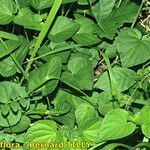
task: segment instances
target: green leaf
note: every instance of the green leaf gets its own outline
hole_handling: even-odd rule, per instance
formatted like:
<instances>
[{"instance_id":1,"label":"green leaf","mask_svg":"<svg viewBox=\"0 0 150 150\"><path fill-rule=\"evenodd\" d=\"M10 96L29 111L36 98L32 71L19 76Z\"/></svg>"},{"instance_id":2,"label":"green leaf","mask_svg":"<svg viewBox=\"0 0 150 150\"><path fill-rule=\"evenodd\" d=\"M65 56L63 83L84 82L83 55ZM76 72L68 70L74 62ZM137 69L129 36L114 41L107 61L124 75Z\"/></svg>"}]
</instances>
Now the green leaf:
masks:
<instances>
[{"instance_id":1,"label":"green leaf","mask_svg":"<svg viewBox=\"0 0 150 150\"><path fill-rule=\"evenodd\" d=\"M53 5L54 1L55 0L41 0L43 1L39 0L31 0L30 4L31 2L31 7L32 5L35 9L39 10L51 7Z\"/></svg>"},{"instance_id":2,"label":"green leaf","mask_svg":"<svg viewBox=\"0 0 150 150\"><path fill-rule=\"evenodd\" d=\"M100 42L100 39L96 36L98 35L95 35L97 28L96 24L91 20L80 15L76 15L75 18L76 16L76 20L75 20L79 25L80 23L80 28L78 32L73 36L73 40L78 43L83 45L87 45L85 46L96 44Z\"/></svg>"},{"instance_id":3,"label":"green leaf","mask_svg":"<svg viewBox=\"0 0 150 150\"><path fill-rule=\"evenodd\" d=\"M128 89L135 83L138 78L138 75L132 70L124 68L118 67L114 67L112 70L113 75L117 84L117 87L114 88L119 92L120 92L124 91ZM109 77L108 72L104 72L100 77L96 83L95 86L95 88L101 89L106 91L110 91L110 81Z\"/></svg>"},{"instance_id":4,"label":"green leaf","mask_svg":"<svg viewBox=\"0 0 150 150\"><path fill-rule=\"evenodd\" d=\"M56 20L48 36L51 41L56 42L62 42L70 38L77 32L80 27L80 25L74 21L68 18L63 16L59 16Z\"/></svg>"},{"instance_id":5,"label":"green leaf","mask_svg":"<svg viewBox=\"0 0 150 150\"><path fill-rule=\"evenodd\" d=\"M8 104L3 104L5 105L2 105L0 109L2 114L5 116L9 114L10 108Z\"/></svg>"},{"instance_id":6,"label":"green leaf","mask_svg":"<svg viewBox=\"0 0 150 150\"><path fill-rule=\"evenodd\" d=\"M19 110L18 112L14 114L12 110L10 110L8 115L7 116L3 116L0 112L0 118L1 122L0 120L0 126L4 127L8 127L13 126L18 123L21 117L21 113Z\"/></svg>"},{"instance_id":7,"label":"green leaf","mask_svg":"<svg viewBox=\"0 0 150 150\"><path fill-rule=\"evenodd\" d=\"M32 7L33 7L38 10L40 10L51 7L53 5L54 1L55 0L42 0L44 1L36 0L31 0L30 2ZM63 4L72 3L78 1L76 0L63 0Z\"/></svg>"},{"instance_id":8,"label":"green leaf","mask_svg":"<svg viewBox=\"0 0 150 150\"><path fill-rule=\"evenodd\" d=\"M66 139L65 139L63 134L57 129L57 124L53 121L45 120L41 120L36 122L28 129L27 134L26 142L32 142L30 141L37 143L57 143L66 141ZM34 147L31 149L36 150L40 150L41 148ZM42 148L42 150L48 150L48 148L44 147L46 148Z\"/></svg>"},{"instance_id":9,"label":"green leaf","mask_svg":"<svg viewBox=\"0 0 150 150\"><path fill-rule=\"evenodd\" d=\"M0 37L6 39L17 41L19 40L18 36L17 36L14 34L12 34L8 32L0 31Z\"/></svg>"},{"instance_id":10,"label":"green leaf","mask_svg":"<svg viewBox=\"0 0 150 150\"><path fill-rule=\"evenodd\" d=\"M20 8L29 7L30 3L30 0L25 0L27 1L21 0L17 0Z\"/></svg>"},{"instance_id":11,"label":"green leaf","mask_svg":"<svg viewBox=\"0 0 150 150\"><path fill-rule=\"evenodd\" d=\"M115 103L116 102L112 101L113 99L111 93L111 91L104 91L100 93L97 98L98 109L101 114L105 115L110 111L114 109Z\"/></svg>"},{"instance_id":12,"label":"green leaf","mask_svg":"<svg viewBox=\"0 0 150 150\"><path fill-rule=\"evenodd\" d=\"M142 108L140 116L141 116L142 126L142 131L143 133L146 137L150 138L150 106L148 105L146 106L145 106Z\"/></svg>"},{"instance_id":13,"label":"green leaf","mask_svg":"<svg viewBox=\"0 0 150 150\"><path fill-rule=\"evenodd\" d=\"M15 58L16 58L18 62L22 65L24 60L25 59L27 54L28 54L30 44L29 46L29 44L28 40L23 36L17 36L19 37L20 47L16 49L17 50L13 52L15 53L13 53Z\"/></svg>"},{"instance_id":14,"label":"green leaf","mask_svg":"<svg viewBox=\"0 0 150 150\"><path fill-rule=\"evenodd\" d=\"M98 23L100 30L98 30L98 35L101 37L105 37L109 39L113 39L113 36L114 38L116 31L117 33L117 29L121 27L124 23L131 23L135 21L138 9L138 6L136 4L128 2L129 1L124 1L119 8L115 8L109 15L108 17L103 20L103 21Z\"/></svg>"},{"instance_id":15,"label":"green leaf","mask_svg":"<svg viewBox=\"0 0 150 150\"><path fill-rule=\"evenodd\" d=\"M4 128L4 131L8 133L19 133L24 131L29 127L30 123L30 119L26 116L22 116L20 121L14 126L12 126L10 130L10 128Z\"/></svg>"},{"instance_id":16,"label":"green leaf","mask_svg":"<svg viewBox=\"0 0 150 150\"><path fill-rule=\"evenodd\" d=\"M138 144L133 148L140 148L138 147L143 148L150 148L150 143L146 142L142 142Z\"/></svg>"},{"instance_id":17,"label":"green leaf","mask_svg":"<svg viewBox=\"0 0 150 150\"><path fill-rule=\"evenodd\" d=\"M110 144L109 144L102 148L101 150L113 150L118 147L123 147L129 149L133 148L129 146L121 143L112 143Z\"/></svg>"},{"instance_id":18,"label":"green leaf","mask_svg":"<svg viewBox=\"0 0 150 150\"><path fill-rule=\"evenodd\" d=\"M75 115L78 125L82 125L85 121L90 120L95 118L96 114L96 112L94 108L90 105L85 103L84 103L80 105L79 105L76 110L75 113Z\"/></svg>"},{"instance_id":19,"label":"green leaf","mask_svg":"<svg viewBox=\"0 0 150 150\"><path fill-rule=\"evenodd\" d=\"M4 77L8 77L12 76L17 72L17 68L14 62L10 56L0 61L0 75Z\"/></svg>"},{"instance_id":20,"label":"green leaf","mask_svg":"<svg viewBox=\"0 0 150 150\"><path fill-rule=\"evenodd\" d=\"M121 62L123 67L130 67L141 64L149 60L150 52L149 48L150 46L150 36L148 35L142 36L142 35L137 29L133 29L127 28L121 31L115 41L114 45L118 51L120 55Z\"/></svg>"},{"instance_id":21,"label":"green leaf","mask_svg":"<svg viewBox=\"0 0 150 150\"><path fill-rule=\"evenodd\" d=\"M77 88L81 90L91 90L93 87L94 75L93 71L94 72L91 64L89 60L85 58L79 57L73 59L69 62L68 66L68 70L70 71L65 71L62 75L61 79L64 83L72 85Z\"/></svg>"},{"instance_id":22,"label":"green leaf","mask_svg":"<svg viewBox=\"0 0 150 150\"><path fill-rule=\"evenodd\" d=\"M100 0L93 6L92 7L92 12L94 15L98 23L101 23L104 19L108 18L107 17L111 12L115 4L115 0Z\"/></svg>"},{"instance_id":23,"label":"green leaf","mask_svg":"<svg viewBox=\"0 0 150 150\"><path fill-rule=\"evenodd\" d=\"M127 136L134 132L134 131L136 127L136 125L135 124L131 122L127 122L128 116L128 112L124 110L120 109L115 109L111 111L107 114L106 115L102 123L101 128L100 128L97 142L102 142L110 140L114 140L122 138Z\"/></svg>"},{"instance_id":24,"label":"green leaf","mask_svg":"<svg viewBox=\"0 0 150 150\"><path fill-rule=\"evenodd\" d=\"M0 58L1 58L9 54L14 51L14 50L20 46L20 44L17 40L17 42L13 40L8 40L4 42L6 43L5 44L7 45L8 49L6 49L6 48L1 42L0 45Z\"/></svg>"},{"instance_id":25,"label":"green leaf","mask_svg":"<svg viewBox=\"0 0 150 150\"><path fill-rule=\"evenodd\" d=\"M20 105L24 108L28 107L29 103L29 101L25 99L20 99L19 102Z\"/></svg>"},{"instance_id":26,"label":"green leaf","mask_svg":"<svg viewBox=\"0 0 150 150\"><path fill-rule=\"evenodd\" d=\"M18 13L18 15L13 19L14 23L18 24L19 25L24 26L25 28L37 30L41 30L42 26L43 25L39 22L41 21L36 20L36 17L35 17L33 12L28 8L22 8Z\"/></svg>"},{"instance_id":27,"label":"green leaf","mask_svg":"<svg viewBox=\"0 0 150 150\"><path fill-rule=\"evenodd\" d=\"M53 91L57 85L58 81L56 81L60 78L61 68L61 60L59 57L55 57L48 62L47 63L42 65L37 69L33 71L29 74L28 91L28 92L32 92L36 90L42 86L42 87L41 91L42 89L43 94L45 94L49 93Z\"/></svg>"},{"instance_id":28,"label":"green leaf","mask_svg":"<svg viewBox=\"0 0 150 150\"><path fill-rule=\"evenodd\" d=\"M55 109L51 109L46 111L46 114L48 114L52 116L58 116L68 113L71 109L70 104L66 102L62 102L58 103L55 107Z\"/></svg>"},{"instance_id":29,"label":"green leaf","mask_svg":"<svg viewBox=\"0 0 150 150\"><path fill-rule=\"evenodd\" d=\"M17 112L18 111L20 107L18 102L16 101L14 101L10 103L10 106L13 112Z\"/></svg>"},{"instance_id":30,"label":"green leaf","mask_svg":"<svg viewBox=\"0 0 150 150\"><path fill-rule=\"evenodd\" d=\"M8 24L13 20L14 16L14 15L17 11L17 8L15 4L12 0L0 0L0 24L3 25Z\"/></svg>"},{"instance_id":31,"label":"green leaf","mask_svg":"<svg viewBox=\"0 0 150 150\"><path fill-rule=\"evenodd\" d=\"M82 5L86 5L90 3L88 2L92 3L96 1L97 0L78 0L78 4Z\"/></svg>"},{"instance_id":32,"label":"green leaf","mask_svg":"<svg viewBox=\"0 0 150 150\"><path fill-rule=\"evenodd\" d=\"M4 81L2 82L0 82L0 92L1 90L0 98L0 102L3 103L8 103L11 101L9 100L14 100L20 97L24 97L26 96L26 92L24 87L22 87L18 84L12 82Z\"/></svg>"},{"instance_id":33,"label":"green leaf","mask_svg":"<svg viewBox=\"0 0 150 150\"><path fill-rule=\"evenodd\" d=\"M47 61L50 60L54 57L57 56L61 58L62 62L63 63L67 63L68 59L68 58L70 55L70 53L72 50L76 45L71 45L65 42L57 43L55 43L51 42L50 45L41 47L39 50L38 55L39 53L39 58L40 56L43 60Z\"/></svg>"},{"instance_id":34,"label":"green leaf","mask_svg":"<svg viewBox=\"0 0 150 150\"><path fill-rule=\"evenodd\" d=\"M92 48L91 49L87 48L83 48L77 47L76 49L76 53L71 53L71 55L70 60L75 58L76 57L83 57L88 59L88 61L89 59L94 69L97 65L97 63L99 59L99 55L98 51Z\"/></svg>"},{"instance_id":35,"label":"green leaf","mask_svg":"<svg viewBox=\"0 0 150 150\"><path fill-rule=\"evenodd\" d=\"M15 63L13 59L12 60L11 56L9 56L5 58L0 61L0 75L1 75L5 77L9 77L13 75L17 72L20 72L20 70L18 70L18 68ZM29 44L26 39L22 36L17 36L19 37L19 41L20 47L19 47L13 52L12 53L15 59L18 61L21 66L29 50Z\"/></svg>"},{"instance_id":36,"label":"green leaf","mask_svg":"<svg viewBox=\"0 0 150 150\"><path fill-rule=\"evenodd\" d=\"M66 114L54 117L53 116L54 120L56 120L58 122L63 124L70 128L74 128L73 127L75 123L75 116L73 108L71 111Z\"/></svg>"},{"instance_id":37,"label":"green leaf","mask_svg":"<svg viewBox=\"0 0 150 150\"><path fill-rule=\"evenodd\" d=\"M95 143L97 140L98 133L101 125L101 122L99 118L94 118L96 119L92 119L88 121L88 122L84 120L85 121L82 125L82 126L79 127L79 132L81 132L81 134L82 138L86 141L91 141Z\"/></svg>"}]
</instances>

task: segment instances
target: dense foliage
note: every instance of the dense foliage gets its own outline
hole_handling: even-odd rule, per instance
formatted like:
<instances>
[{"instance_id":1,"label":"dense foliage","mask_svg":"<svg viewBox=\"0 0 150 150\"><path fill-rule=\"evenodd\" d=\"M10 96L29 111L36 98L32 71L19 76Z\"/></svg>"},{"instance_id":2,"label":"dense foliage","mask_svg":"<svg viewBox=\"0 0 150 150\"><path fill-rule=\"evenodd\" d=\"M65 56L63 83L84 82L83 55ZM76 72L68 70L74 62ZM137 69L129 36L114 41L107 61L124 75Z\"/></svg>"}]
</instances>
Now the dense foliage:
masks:
<instances>
[{"instance_id":1,"label":"dense foliage","mask_svg":"<svg viewBox=\"0 0 150 150\"><path fill-rule=\"evenodd\" d=\"M111 150L115 149L120 150L150 149L150 145L149 141L150 135L150 37L149 33L150 29L150 0L0 0L0 134L0 141L5 143L1 144L1 149L16 149L13 145L9 146L10 143L20 143L20 150L30 150L30 142L41 143L51 143L50 147L42 147L38 146L31 149L44 150L58 149L70 150L74 149L81 150ZM60 144L64 144L61 149Z\"/></svg>"}]
</instances>

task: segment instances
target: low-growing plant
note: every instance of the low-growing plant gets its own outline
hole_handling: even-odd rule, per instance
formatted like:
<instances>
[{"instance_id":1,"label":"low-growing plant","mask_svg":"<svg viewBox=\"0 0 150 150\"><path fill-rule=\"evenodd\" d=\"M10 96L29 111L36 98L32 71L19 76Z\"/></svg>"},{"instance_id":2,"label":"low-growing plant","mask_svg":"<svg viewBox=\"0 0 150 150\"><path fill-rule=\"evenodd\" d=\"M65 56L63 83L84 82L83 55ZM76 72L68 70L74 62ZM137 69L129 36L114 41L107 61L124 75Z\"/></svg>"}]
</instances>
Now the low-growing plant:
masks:
<instances>
[{"instance_id":1,"label":"low-growing plant","mask_svg":"<svg viewBox=\"0 0 150 150\"><path fill-rule=\"evenodd\" d=\"M149 33L150 29L150 4L149 0L45 0L0 0L0 134L0 149L12 149L27 150L31 149L44 150L56 149L71 150L75 149L80 150L133 150L137 149L146 150L150 149L150 145L149 141L150 137L150 37Z\"/></svg>"}]
</instances>

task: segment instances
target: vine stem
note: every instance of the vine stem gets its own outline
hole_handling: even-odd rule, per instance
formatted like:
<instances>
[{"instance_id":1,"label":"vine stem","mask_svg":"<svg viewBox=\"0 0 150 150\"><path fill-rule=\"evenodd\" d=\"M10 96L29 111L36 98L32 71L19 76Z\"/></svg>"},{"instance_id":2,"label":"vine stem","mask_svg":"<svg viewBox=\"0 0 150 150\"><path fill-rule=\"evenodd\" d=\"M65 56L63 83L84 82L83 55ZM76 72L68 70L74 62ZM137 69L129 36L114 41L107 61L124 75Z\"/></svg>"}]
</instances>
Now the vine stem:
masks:
<instances>
[{"instance_id":1,"label":"vine stem","mask_svg":"<svg viewBox=\"0 0 150 150\"><path fill-rule=\"evenodd\" d=\"M145 0L142 0L142 1L139 8L135 19L131 27L132 29L134 27L138 18L138 16L139 16L143 6L145 2Z\"/></svg>"},{"instance_id":2,"label":"vine stem","mask_svg":"<svg viewBox=\"0 0 150 150\"><path fill-rule=\"evenodd\" d=\"M27 75L29 71L33 62L34 58L35 57L37 53L39 48L40 48L40 46L48 31L51 25L52 24L55 17L62 3L62 0L55 0L53 5L47 18L45 24L44 24L42 29L39 35L35 44L35 46L31 54L30 60L28 64L27 65L26 69L25 71Z\"/></svg>"},{"instance_id":3,"label":"vine stem","mask_svg":"<svg viewBox=\"0 0 150 150\"><path fill-rule=\"evenodd\" d=\"M119 8L122 2L122 0L119 0L117 7L118 8Z\"/></svg>"},{"instance_id":4,"label":"vine stem","mask_svg":"<svg viewBox=\"0 0 150 150\"><path fill-rule=\"evenodd\" d=\"M89 149L89 150L93 150L98 147L104 144L106 142L102 142L102 143L97 144Z\"/></svg>"}]
</instances>

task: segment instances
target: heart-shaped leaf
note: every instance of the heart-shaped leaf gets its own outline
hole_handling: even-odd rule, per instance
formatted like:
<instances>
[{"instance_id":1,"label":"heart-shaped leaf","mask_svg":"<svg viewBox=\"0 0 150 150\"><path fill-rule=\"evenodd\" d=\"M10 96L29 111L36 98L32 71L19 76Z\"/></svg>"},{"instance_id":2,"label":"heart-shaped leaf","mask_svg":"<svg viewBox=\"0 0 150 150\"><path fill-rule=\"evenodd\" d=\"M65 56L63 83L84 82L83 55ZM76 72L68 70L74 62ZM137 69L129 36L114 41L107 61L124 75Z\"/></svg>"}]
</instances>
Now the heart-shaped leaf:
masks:
<instances>
[{"instance_id":1,"label":"heart-shaped leaf","mask_svg":"<svg viewBox=\"0 0 150 150\"><path fill-rule=\"evenodd\" d=\"M118 51L120 55L122 65L124 66L122 67L130 67L141 64L145 62L150 59L150 36L142 36L142 34L136 29L132 29L128 28L123 30L119 33L119 35L116 39L114 45L115 43L116 48Z\"/></svg>"},{"instance_id":2,"label":"heart-shaped leaf","mask_svg":"<svg viewBox=\"0 0 150 150\"><path fill-rule=\"evenodd\" d=\"M60 79L61 67L61 59L58 57L54 57L54 58L50 60L50 61L45 64L41 65L38 69L31 72L29 76L28 91L30 92L34 92L32 91L36 90L42 86L43 87L39 90L43 90L42 91L45 96L48 92L49 93L54 90L57 85L58 81L59 77ZM53 80L54 81L49 81L49 80ZM48 81L50 82L47 82Z\"/></svg>"},{"instance_id":3,"label":"heart-shaped leaf","mask_svg":"<svg viewBox=\"0 0 150 150\"><path fill-rule=\"evenodd\" d=\"M91 106L91 105L84 103L80 105L79 105L76 110L75 113L75 115L78 125L82 125L85 121L90 120L95 118L96 112L94 108L94 107Z\"/></svg>"},{"instance_id":4,"label":"heart-shaped leaf","mask_svg":"<svg viewBox=\"0 0 150 150\"><path fill-rule=\"evenodd\" d=\"M136 81L138 79L138 75L132 70L125 68L118 67L114 67L112 70L113 75L117 84L117 87L115 87L117 91L122 92L120 91L124 91L131 87ZM110 81L108 72L104 72L100 77L97 82L96 81L95 87L106 91L110 91Z\"/></svg>"},{"instance_id":5,"label":"heart-shaped leaf","mask_svg":"<svg viewBox=\"0 0 150 150\"><path fill-rule=\"evenodd\" d=\"M99 23L101 23L102 20L106 19L106 18L111 12L115 4L115 0L101 0L97 2L92 8L92 12Z\"/></svg>"},{"instance_id":6,"label":"heart-shaped leaf","mask_svg":"<svg viewBox=\"0 0 150 150\"><path fill-rule=\"evenodd\" d=\"M26 142L29 143L27 142L43 143L43 144L46 143L57 143L66 141L66 139L65 139L63 134L61 133L60 132L57 128L57 124L53 121L45 120L41 120L36 122L28 129L27 134ZM42 148L38 147L32 147L33 150L39 150ZM50 148L46 147L41 149L43 150L47 150Z\"/></svg>"},{"instance_id":7,"label":"heart-shaped leaf","mask_svg":"<svg viewBox=\"0 0 150 150\"><path fill-rule=\"evenodd\" d=\"M74 35L76 33L80 27L80 25L74 21L66 17L60 16L59 16L54 24L54 25L51 30L48 36L51 41L56 42L62 42L68 39Z\"/></svg>"},{"instance_id":8,"label":"heart-shaped leaf","mask_svg":"<svg viewBox=\"0 0 150 150\"><path fill-rule=\"evenodd\" d=\"M66 84L71 85L81 90L91 90L93 87L94 76L94 72L91 64L89 60L85 58L79 57L73 59L69 62L68 66L68 70L70 71L65 71L62 75L62 76L61 80L66 83Z\"/></svg>"},{"instance_id":9,"label":"heart-shaped leaf","mask_svg":"<svg viewBox=\"0 0 150 150\"><path fill-rule=\"evenodd\" d=\"M134 131L136 127L136 125L135 124L131 122L127 122L128 118L128 112L124 110L120 109L115 109L111 111L107 114L106 115L102 123L101 128L100 128L97 142L103 142L105 141L119 139L127 136L134 132Z\"/></svg>"}]
</instances>

